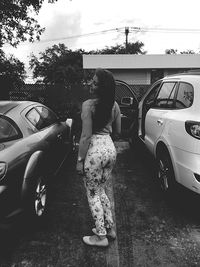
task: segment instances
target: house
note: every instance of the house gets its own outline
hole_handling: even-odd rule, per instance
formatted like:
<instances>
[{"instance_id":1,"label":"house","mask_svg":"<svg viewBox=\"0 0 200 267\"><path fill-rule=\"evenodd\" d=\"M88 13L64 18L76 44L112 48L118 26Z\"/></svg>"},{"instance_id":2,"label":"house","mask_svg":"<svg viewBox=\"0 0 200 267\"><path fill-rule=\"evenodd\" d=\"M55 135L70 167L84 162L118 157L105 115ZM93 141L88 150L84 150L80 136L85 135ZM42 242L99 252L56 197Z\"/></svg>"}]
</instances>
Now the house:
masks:
<instances>
[{"instance_id":1,"label":"house","mask_svg":"<svg viewBox=\"0 0 200 267\"><path fill-rule=\"evenodd\" d=\"M171 55L167 54L147 55L120 54L119 54L111 55L83 55L83 70L90 70L98 68L98 67L107 69L111 71L116 79L122 80L129 84L136 93L141 96L153 82L169 74L173 74L178 72L182 72L193 69L200 69L200 54L185 54Z\"/></svg>"},{"instance_id":2,"label":"house","mask_svg":"<svg viewBox=\"0 0 200 267\"><path fill-rule=\"evenodd\" d=\"M200 69L200 54L187 54L171 55L167 54L161 55L144 55L122 54L118 54L114 55L111 55L83 55L83 69L95 69L99 67L107 69L111 71L116 79L120 79L126 82L131 85L142 84L151 84L154 77L154 72L160 73L159 78L161 78L166 75L193 69Z\"/></svg>"}]
</instances>

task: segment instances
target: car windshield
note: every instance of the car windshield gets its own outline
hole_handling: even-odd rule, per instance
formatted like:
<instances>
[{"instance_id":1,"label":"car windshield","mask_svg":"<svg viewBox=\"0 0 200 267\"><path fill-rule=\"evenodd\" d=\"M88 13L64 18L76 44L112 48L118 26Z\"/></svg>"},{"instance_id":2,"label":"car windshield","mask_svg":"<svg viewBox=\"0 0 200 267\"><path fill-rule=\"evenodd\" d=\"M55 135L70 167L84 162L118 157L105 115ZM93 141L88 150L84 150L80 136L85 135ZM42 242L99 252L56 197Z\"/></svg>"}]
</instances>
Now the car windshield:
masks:
<instances>
[{"instance_id":1,"label":"car windshield","mask_svg":"<svg viewBox=\"0 0 200 267\"><path fill-rule=\"evenodd\" d=\"M16 139L18 138L19 134L17 130L6 118L2 117L0 117L0 142L5 141Z\"/></svg>"}]
</instances>

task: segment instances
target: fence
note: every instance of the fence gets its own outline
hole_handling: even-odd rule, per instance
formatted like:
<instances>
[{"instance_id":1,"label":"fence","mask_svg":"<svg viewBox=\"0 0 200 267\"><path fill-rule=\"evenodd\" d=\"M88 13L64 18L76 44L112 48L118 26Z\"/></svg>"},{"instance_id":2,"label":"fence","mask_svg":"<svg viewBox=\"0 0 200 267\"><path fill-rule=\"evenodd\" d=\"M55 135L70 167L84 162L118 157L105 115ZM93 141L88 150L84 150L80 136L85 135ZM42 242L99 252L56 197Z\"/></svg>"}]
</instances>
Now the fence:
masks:
<instances>
[{"instance_id":1,"label":"fence","mask_svg":"<svg viewBox=\"0 0 200 267\"><path fill-rule=\"evenodd\" d=\"M61 84L54 85L34 84L25 84L19 88L15 88L15 90L9 92L9 100L16 100L20 101L27 100L39 102L44 104L53 109L57 113L59 117L65 119L68 115L72 116L76 116L76 112L80 112L82 102L88 98L89 98L89 89L87 86L77 85L69 86L67 87ZM145 85L132 85L131 88L135 93L139 101L145 92L149 86ZM120 88L115 92L120 95Z\"/></svg>"}]
</instances>

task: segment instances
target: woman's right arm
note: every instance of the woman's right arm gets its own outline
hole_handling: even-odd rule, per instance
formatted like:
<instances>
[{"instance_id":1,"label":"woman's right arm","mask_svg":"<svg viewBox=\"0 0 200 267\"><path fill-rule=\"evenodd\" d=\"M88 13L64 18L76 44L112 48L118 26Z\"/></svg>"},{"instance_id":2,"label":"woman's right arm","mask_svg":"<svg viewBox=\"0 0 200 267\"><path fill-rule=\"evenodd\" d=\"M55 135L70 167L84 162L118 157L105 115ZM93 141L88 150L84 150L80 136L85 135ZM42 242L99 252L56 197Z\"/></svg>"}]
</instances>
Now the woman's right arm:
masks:
<instances>
[{"instance_id":1,"label":"woman's right arm","mask_svg":"<svg viewBox=\"0 0 200 267\"><path fill-rule=\"evenodd\" d=\"M118 139L120 137L121 133L121 112L118 104L117 103L116 101L115 103L115 118L113 122L113 135L114 139Z\"/></svg>"}]
</instances>

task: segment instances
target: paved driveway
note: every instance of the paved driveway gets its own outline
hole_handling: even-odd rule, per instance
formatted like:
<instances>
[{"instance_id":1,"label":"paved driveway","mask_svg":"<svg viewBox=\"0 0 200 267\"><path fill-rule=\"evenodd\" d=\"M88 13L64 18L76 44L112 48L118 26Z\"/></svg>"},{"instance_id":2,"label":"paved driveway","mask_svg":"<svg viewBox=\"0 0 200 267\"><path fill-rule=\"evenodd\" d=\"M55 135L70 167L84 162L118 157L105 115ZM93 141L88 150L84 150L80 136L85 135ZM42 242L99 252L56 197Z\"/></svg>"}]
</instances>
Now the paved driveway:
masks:
<instances>
[{"instance_id":1,"label":"paved driveway","mask_svg":"<svg viewBox=\"0 0 200 267\"><path fill-rule=\"evenodd\" d=\"M1 254L1 266L29 267L98 267L107 266L111 267L160 266L173 267L200 266L200 231L199 198L188 192L180 190L176 198L166 199L161 193L154 180L154 163L144 149L136 150L130 150L127 142L116 142L118 153L117 163L113 173L109 195L112 201L116 224L117 239L111 242L108 248L87 247L81 240L83 235L91 234L91 230L93 226L81 177L75 173L75 156L71 158L70 163L63 166L58 175L57 183L53 184L51 204L47 225L42 229L35 231L29 231L27 227L19 221L17 227L9 231L1 230L0 250Z\"/></svg>"}]
</instances>

